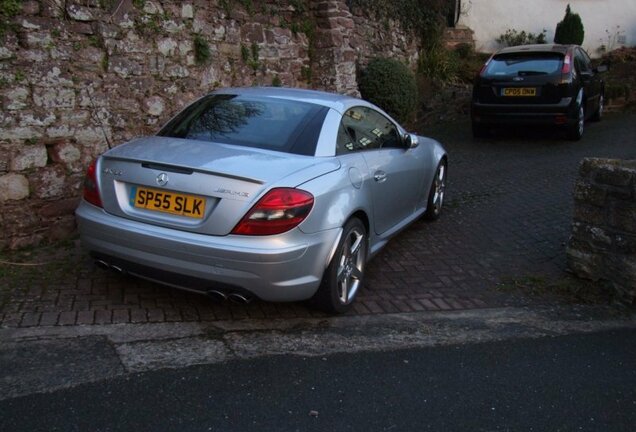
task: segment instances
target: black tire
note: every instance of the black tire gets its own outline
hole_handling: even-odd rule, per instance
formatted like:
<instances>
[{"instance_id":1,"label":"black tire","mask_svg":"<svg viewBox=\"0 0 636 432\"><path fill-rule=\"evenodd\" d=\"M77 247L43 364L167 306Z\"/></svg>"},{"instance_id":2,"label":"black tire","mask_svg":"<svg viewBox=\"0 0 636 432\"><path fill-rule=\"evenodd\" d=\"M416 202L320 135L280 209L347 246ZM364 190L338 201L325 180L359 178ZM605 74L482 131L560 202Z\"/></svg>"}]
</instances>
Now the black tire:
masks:
<instances>
[{"instance_id":1,"label":"black tire","mask_svg":"<svg viewBox=\"0 0 636 432\"><path fill-rule=\"evenodd\" d=\"M591 120L597 122L601 120L603 116L604 112L604 94L602 91L599 97L599 102L598 107L595 113L592 115Z\"/></svg>"},{"instance_id":2,"label":"black tire","mask_svg":"<svg viewBox=\"0 0 636 432\"><path fill-rule=\"evenodd\" d=\"M438 165L435 174L435 176L431 185L429 192L426 211L423 216L425 220L433 221L439 219L442 210L446 186L447 168L447 164L445 159L442 159Z\"/></svg>"},{"instance_id":3,"label":"black tire","mask_svg":"<svg viewBox=\"0 0 636 432\"><path fill-rule=\"evenodd\" d=\"M567 138L573 141L578 141L582 138L584 130L585 118L585 114L583 104L577 108L577 120L575 123L568 127L567 132Z\"/></svg>"},{"instance_id":4,"label":"black tire","mask_svg":"<svg viewBox=\"0 0 636 432\"><path fill-rule=\"evenodd\" d=\"M473 138L484 138L488 137L489 133L489 130L485 125L473 122L472 125L472 130Z\"/></svg>"},{"instance_id":5,"label":"black tire","mask_svg":"<svg viewBox=\"0 0 636 432\"><path fill-rule=\"evenodd\" d=\"M339 314L347 312L351 307L357 295L363 287L368 249L368 236L364 225L358 218L352 218L344 225L343 232L333 257L323 276L320 287L310 302L315 307L326 312Z\"/></svg>"}]
</instances>

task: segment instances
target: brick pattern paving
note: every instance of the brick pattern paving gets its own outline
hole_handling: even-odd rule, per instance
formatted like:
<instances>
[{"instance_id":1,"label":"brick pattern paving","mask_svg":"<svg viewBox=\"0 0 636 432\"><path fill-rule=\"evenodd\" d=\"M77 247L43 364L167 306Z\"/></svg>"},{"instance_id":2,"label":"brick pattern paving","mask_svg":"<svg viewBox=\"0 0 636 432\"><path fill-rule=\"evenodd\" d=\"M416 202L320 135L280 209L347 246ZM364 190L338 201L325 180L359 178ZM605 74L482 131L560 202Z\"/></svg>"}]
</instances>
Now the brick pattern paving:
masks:
<instances>
[{"instance_id":1,"label":"brick pattern paving","mask_svg":"<svg viewBox=\"0 0 636 432\"><path fill-rule=\"evenodd\" d=\"M529 300L518 294L497 290L496 285L507 277L537 276L547 279L558 279L565 275L564 246L569 235L572 203L571 193L579 161L587 156L635 159L636 115L622 115L589 126L583 141L576 143L565 141L554 135L541 132L506 134L495 139L473 141L469 134L469 125L465 122L432 132L446 145L450 156L448 193L445 212L440 220L434 223L418 222L395 238L369 265L366 285L350 314L365 314L468 309L526 304ZM143 323L310 317L325 316L299 303L277 304L256 301L248 305L212 302L205 297L118 275L96 268L84 254L73 251L76 261L66 277L13 281L0 289L0 327L16 327L82 325L118 323Z\"/></svg>"}]
</instances>

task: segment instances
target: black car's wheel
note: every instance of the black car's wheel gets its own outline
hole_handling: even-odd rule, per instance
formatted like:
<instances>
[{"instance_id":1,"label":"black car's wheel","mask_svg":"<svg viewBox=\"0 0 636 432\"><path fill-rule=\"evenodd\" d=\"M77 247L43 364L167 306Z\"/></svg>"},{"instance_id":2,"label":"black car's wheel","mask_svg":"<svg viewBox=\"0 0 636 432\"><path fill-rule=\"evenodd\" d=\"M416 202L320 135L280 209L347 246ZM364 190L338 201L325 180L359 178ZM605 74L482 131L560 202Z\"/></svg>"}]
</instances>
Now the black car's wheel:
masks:
<instances>
[{"instance_id":1,"label":"black car's wheel","mask_svg":"<svg viewBox=\"0 0 636 432\"><path fill-rule=\"evenodd\" d=\"M441 160L438 166L429 192L426 212L424 214L424 218L428 220L436 220L440 217L445 195L447 168L447 164L445 160Z\"/></svg>"},{"instance_id":2,"label":"black car's wheel","mask_svg":"<svg viewBox=\"0 0 636 432\"><path fill-rule=\"evenodd\" d=\"M472 133L474 138L486 138L488 135L489 130L485 125L473 122L472 125Z\"/></svg>"},{"instance_id":3,"label":"black car's wheel","mask_svg":"<svg viewBox=\"0 0 636 432\"><path fill-rule=\"evenodd\" d=\"M604 113L604 95L602 92L599 96L598 107L596 112L592 115L591 120L594 121L599 121L601 120Z\"/></svg>"},{"instance_id":4,"label":"black car's wheel","mask_svg":"<svg viewBox=\"0 0 636 432\"><path fill-rule=\"evenodd\" d=\"M344 226L343 233L331 262L324 273L320 287L312 299L312 303L318 308L329 313L343 313L349 310L358 293L363 286L368 246L367 232L362 222L356 218L352 218Z\"/></svg>"},{"instance_id":5,"label":"black car's wheel","mask_svg":"<svg viewBox=\"0 0 636 432\"><path fill-rule=\"evenodd\" d=\"M585 122L585 113L584 108L582 103L578 108L577 117L577 121L570 126L567 131L568 138L573 141L577 141L581 139L583 135Z\"/></svg>"}]
</instances>

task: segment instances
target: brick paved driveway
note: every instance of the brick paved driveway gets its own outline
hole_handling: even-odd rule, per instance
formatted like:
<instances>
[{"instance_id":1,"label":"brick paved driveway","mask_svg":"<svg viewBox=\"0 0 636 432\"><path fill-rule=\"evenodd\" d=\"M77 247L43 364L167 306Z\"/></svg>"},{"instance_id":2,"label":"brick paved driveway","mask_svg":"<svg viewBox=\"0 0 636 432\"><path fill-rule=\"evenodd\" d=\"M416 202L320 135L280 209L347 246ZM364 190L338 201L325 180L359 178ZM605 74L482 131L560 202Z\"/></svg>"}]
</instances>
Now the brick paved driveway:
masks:
<instances>
[{"instance_id":1,"label":"brick paved driveway","mask_svg":"<svg viewBox=\"0 0 636 432\"><path fill-rule=\"evenodd\" d=\"M572 203L571 194L579 161L588 156L636 159L636 114L609 117L599 124L590 124L582 141L574 144L546 131L510 132L493 139L473 141L467 121L440 126L421 133L438 138L446 147L450 156L447 206L441 219L435 223L418 222L397 237L370 263L366 289L361 294L352 314L369 314L428 310L467 309L527 304L530 300L519 293L498 290L496 285L506 278L536 277L546 281L565 277L564 247L569 235ZM301 304L278 304L254 302L246 306L229 303L216 304L204 297L117 275L95 268L88 258L75 247L64 251L65 259L46 266L21 267L18 273L4 267L0 277L0 327L147 322L194 321L321 316Z\"/></svg>"}]
</instances>

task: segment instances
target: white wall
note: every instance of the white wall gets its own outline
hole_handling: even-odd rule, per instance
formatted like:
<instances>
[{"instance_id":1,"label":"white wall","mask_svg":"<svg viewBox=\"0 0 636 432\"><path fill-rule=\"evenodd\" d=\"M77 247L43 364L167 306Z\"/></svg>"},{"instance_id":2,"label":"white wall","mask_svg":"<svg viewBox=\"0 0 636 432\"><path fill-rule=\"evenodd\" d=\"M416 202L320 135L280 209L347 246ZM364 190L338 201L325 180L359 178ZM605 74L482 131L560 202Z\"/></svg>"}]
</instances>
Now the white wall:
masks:
<instances>
[{"instance_id":1,"label":"white wall","mask_svg":"<svg viewBox=\"0 0 636 432\"><path fill-rule=\"evenodd\" d=\"M543 29L547 30L546 36L549 43L553 41L556 24L564 18L566 6L570 4L572 12L580 14L585 32L583 46L591 56L598 56L599 45L607 44L607 30L612 35L617 34L617 26L626 39L626 46L636 46L636 0L462 0L462 14L458 23L473 29L477 51L492 52L500 47L495 40L508 29L536 33L540 33Z\"/></svg>"}]
</instances>

